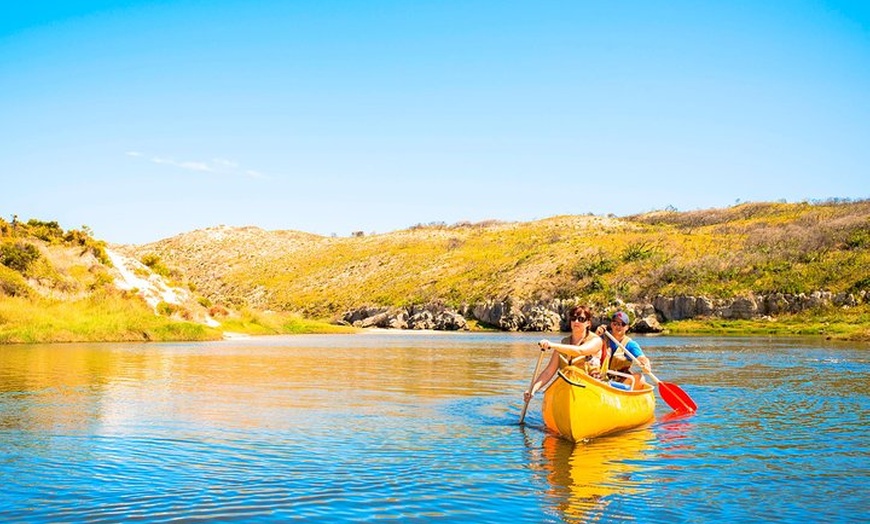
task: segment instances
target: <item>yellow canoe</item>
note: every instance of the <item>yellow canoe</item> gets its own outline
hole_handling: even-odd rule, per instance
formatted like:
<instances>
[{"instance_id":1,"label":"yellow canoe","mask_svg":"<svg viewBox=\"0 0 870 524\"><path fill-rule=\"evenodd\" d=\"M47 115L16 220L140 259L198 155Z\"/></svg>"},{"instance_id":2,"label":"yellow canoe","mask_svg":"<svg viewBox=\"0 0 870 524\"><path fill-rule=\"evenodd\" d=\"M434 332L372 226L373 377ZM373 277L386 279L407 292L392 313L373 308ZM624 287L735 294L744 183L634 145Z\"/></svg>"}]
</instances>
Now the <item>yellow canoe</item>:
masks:
<instances>
[{"instance_id":1,"label":"yellow canoe","mask_svg":"<svg viewBox=\"0 0 870 524\"><path fill-rule=\"evenodd\" d=\"M626 391L592 378L583 371L572 365L560 370L557 377L544 394L542 410L544 421L548 429L571 441L579 441L610 434L641 426L654 419L655 397L654 388L648 385L642 390Z\"/></svg>"}]
</instances>

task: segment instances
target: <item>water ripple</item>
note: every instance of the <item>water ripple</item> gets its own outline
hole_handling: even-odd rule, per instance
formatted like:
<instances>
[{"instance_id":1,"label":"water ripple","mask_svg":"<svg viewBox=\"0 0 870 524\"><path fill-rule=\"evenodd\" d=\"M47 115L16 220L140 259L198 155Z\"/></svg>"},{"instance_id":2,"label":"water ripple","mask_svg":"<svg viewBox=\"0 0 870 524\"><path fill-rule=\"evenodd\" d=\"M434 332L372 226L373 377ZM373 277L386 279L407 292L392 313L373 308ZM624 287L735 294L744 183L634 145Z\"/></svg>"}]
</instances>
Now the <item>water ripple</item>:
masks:
<instances>
[{"instance_id":1,"label":"water ripple","mask_svg":"<svg viewBox=\"0 0 870 524\"><path fill-rule=\"evenodd\" d=\"M235 343L139 345L74 345L0 349L0 480L3 484L0 519L17 522L81 522L228 520L281 522L295 519L336 522L388 519L403 521L546 522L729 522L870 521L863 487L870 478L867 444L870 403L863 387L870 365L866 353L825 346L756 339L652 338L641 340L654 358L658 378L681 385L702 408L695 415L675 417L659 397L656 423L639 430L575 445L551 436L543 429L539 396L531 403L524 426L518 426L522 390L528 385L540 336L519 334L435 336L401 334L388 336L271 338Z\"/></svg>"}]
</instances>

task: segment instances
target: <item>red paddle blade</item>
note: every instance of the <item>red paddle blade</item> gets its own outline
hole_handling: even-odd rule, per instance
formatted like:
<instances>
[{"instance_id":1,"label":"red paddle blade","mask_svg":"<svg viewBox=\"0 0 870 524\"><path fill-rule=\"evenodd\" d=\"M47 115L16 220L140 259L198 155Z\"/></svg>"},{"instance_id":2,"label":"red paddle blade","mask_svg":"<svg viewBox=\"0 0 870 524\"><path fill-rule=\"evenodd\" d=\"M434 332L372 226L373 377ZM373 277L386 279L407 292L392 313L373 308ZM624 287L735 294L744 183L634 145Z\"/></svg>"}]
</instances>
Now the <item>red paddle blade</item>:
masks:
<instances>
[{"instance_id":1,"label":"red paddle blade","mask_svg":"<svg viewBox=\"0 0 870 524\"><path fill-rule=\"evenodd\" d=\"M693 412L697 411L697 404L690 398L688 394L677 385L660 381L658 385L660 395L665 402L674 410L680 412Z\"/></svg>"}]
</instances>

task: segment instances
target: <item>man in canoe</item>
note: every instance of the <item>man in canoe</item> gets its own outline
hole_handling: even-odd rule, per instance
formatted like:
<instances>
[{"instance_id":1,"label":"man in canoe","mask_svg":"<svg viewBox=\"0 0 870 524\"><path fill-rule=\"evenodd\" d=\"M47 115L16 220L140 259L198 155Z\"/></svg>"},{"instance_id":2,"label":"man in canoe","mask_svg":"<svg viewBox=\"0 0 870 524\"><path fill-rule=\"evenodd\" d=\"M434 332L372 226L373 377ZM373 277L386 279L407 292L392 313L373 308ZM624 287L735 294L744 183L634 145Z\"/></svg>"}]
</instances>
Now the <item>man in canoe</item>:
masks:
<instances>
[{"instance_id":1,"label":"man in canoe","mask_svg":"<svg viewBox=\"0 0 870 524\"><path fill-rule=\"evenodd\" d=\"M627 336L629 321L628 315L622 311L617 311L612 315L610 323L610 334L616 342L606 335L607 327L603 324L596 329L596 334L601 337L607 354L604 358L604 369L620 373L617 375L610 374L607 378L622 383L633 382L633 389L639 389L645 386L643 374L639 373L631 373L630 368L635 359L645 373L651 372L651 365L649 360L644 354L638 343ZM629 352L631 356L625 354L620 344Z\"/></svg>"},{"instance_id":2,"label":"man in canoe","mask_svg":"<svg viewBox=\"0 0 870 524\"><path fill-rule=\"evenodd\" d=\"M575 350L564 350L554 351L547 365L534 381L530 389L524 392L524 400L527 404L537 391L548 384L555 375L558 369L573 365L583 368L591 376L600 378L601 356L604 348L602 339L591 330L593 315L590 309L585 306L579 305L572 308L569 312L571 335L562 339L561 343L577 346ZM550 346L547 340L541 342L541 347L545 352Z\"/></svg>"}]
</instances>

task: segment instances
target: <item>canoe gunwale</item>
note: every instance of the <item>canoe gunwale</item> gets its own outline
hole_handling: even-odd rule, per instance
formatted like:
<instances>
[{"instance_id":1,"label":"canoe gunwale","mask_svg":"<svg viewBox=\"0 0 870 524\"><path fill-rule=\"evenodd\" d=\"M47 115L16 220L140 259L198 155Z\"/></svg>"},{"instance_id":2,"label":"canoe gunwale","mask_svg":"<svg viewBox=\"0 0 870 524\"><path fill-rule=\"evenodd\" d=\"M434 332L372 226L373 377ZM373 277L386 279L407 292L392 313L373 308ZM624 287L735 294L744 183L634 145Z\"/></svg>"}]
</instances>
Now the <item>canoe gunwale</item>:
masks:
<instances>
[{"instance_id":1,"label":"canoe gunwale","mask_svg":"<svg viewBox=\"0 0 870 524\"><path fill-rule=\"evenodd\" d=\"M583 383L576 382L571 379L570 379L564 374L562 370L558 370L557 373L558 377L562 379L569 384L573 386L584 388L586 388L586 385L582 384Z\"/></svg>"},{"instance_id":2,"label":"canoe gunwale","mask_svg":"<svg viewBox=\"0 0 870 524\"><path fill-rule=\"evenodd\" d=\"M607 382L596 379L588 375L586 372L575 366L571 366L557 371L557 376L569 384L573 386L585 388L590 385L594 387L601 388L608 392L608 393L633 396L646 394L654 392L654 388L647 383L643 389L638 389L626 390L612 386ZM567 378L565 371L570 371L572 375L580 379L579 383L575 378ZM548 388L552 387L552 383Z\"/></svg>"}]
</instances>

